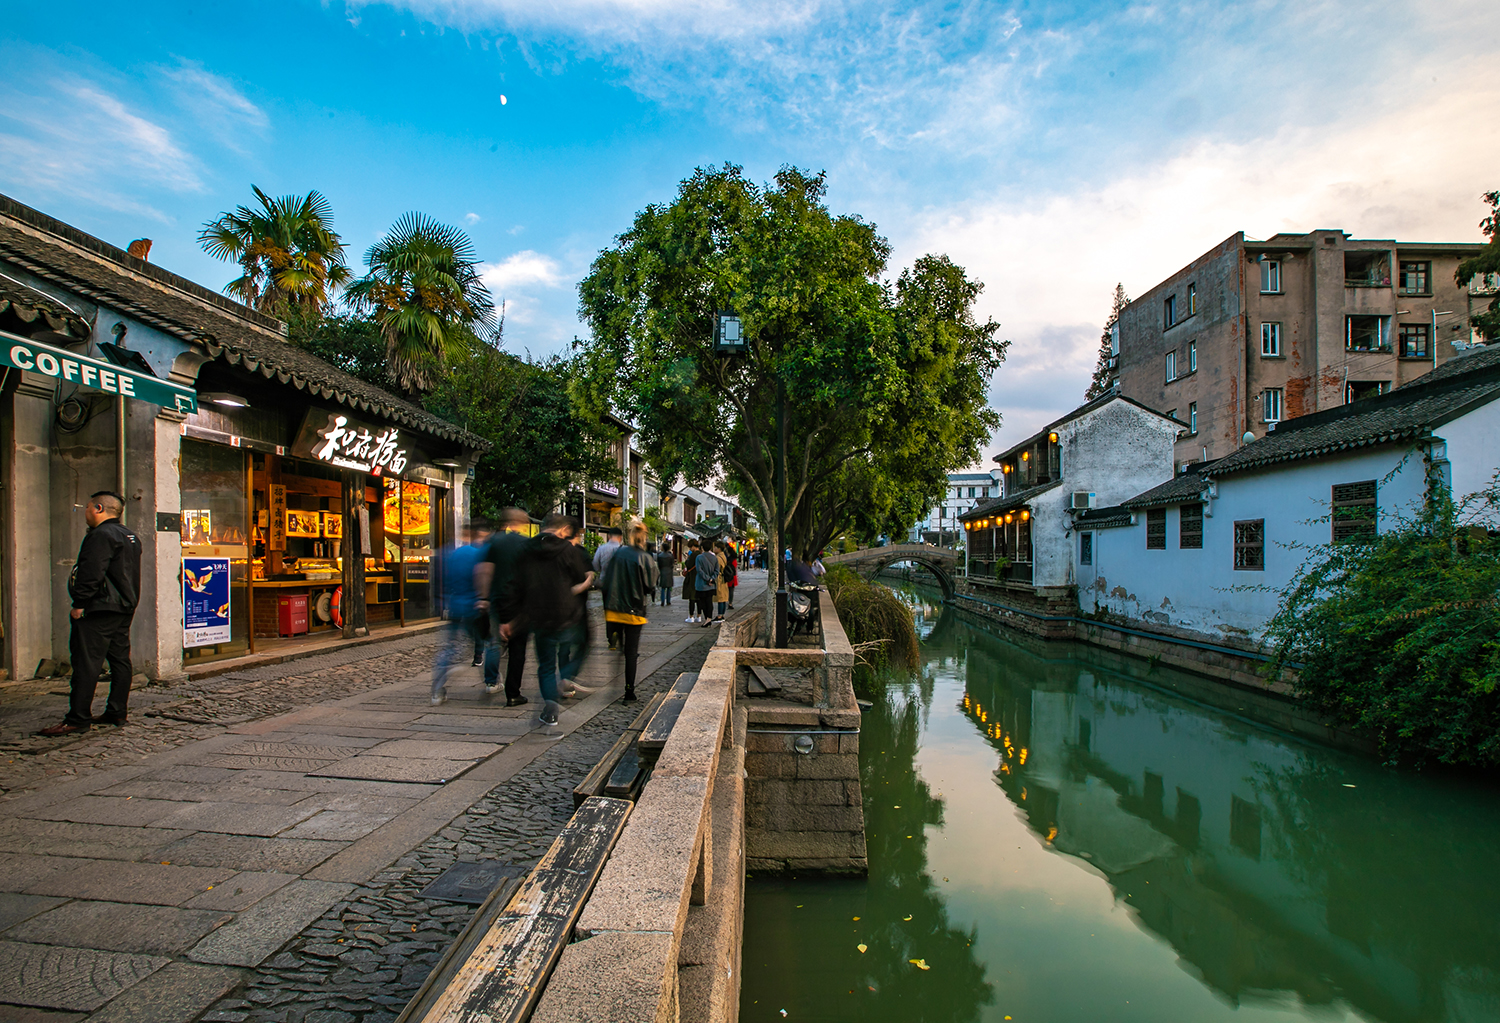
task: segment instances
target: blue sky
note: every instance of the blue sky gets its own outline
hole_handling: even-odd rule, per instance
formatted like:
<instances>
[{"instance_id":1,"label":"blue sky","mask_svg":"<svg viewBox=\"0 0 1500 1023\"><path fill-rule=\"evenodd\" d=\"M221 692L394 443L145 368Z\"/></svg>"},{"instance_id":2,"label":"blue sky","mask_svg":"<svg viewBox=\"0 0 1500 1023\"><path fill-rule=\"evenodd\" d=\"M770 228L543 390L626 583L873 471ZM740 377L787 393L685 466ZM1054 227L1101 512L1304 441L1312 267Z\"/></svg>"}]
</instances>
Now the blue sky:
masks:
<instances>
[{"instance_id":1,"label":"blue sky","mask_svg":"<svg viewBox=\"0 0 1500 1023\"><path fill-rule=\"evenodd\" d=\"M695 166L732 161L765 180L784 162L829 172L831 206L872 219L893 242L892 276L924 251L946 252L987 285L982 308L1014 343L991 394L1006 420L991 453L1078 403L1115 281L1137 294L1228 234L1339 227L1359 236L1479 241L1480 192L1499 187L1500 3L1456 0L1438 6L1391 2L974 3L679 0L406 0L383 2L146 3L12 6L0 31L9 65L0 88L0 191L118 244L151 236L153 261L216 288L234 275L197 248L198 225L250 197L251 182L272 193L324 191L355 260L400 214L415 208L469 230L497 298L507 301L507 346L537 354L561 351L577 332L575 286L593 256L647 203L666 200Z\"/></svg>"}]
</instances>

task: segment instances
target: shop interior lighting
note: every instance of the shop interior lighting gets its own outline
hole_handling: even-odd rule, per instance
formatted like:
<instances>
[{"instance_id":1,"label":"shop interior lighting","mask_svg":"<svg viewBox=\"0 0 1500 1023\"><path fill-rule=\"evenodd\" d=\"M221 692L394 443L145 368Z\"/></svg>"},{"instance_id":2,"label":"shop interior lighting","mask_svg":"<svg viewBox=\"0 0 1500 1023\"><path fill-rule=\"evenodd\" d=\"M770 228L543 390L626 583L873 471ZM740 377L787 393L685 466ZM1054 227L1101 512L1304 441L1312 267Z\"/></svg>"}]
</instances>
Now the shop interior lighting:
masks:
<instances>
[{"instance_id":1,"label":"shop interior lighting","mask_svg":"<svg viewBox=\"0 0 1500 1023\"><path fill-rule=\"evenodd\" d=\"M206 392L199 395L201 399L220 406L237 408L250 406L248 399L235 394L224 392Z\"/></svg>"}]
</instances>

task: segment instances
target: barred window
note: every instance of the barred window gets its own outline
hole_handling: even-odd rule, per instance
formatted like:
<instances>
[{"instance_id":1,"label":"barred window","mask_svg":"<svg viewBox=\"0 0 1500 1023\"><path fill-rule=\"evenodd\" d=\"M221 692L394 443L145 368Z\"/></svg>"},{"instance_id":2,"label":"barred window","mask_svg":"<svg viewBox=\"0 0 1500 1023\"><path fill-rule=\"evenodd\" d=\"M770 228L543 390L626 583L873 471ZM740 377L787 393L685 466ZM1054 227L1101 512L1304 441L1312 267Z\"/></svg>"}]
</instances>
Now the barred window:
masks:
<instances>
[{"instance_id":1,"label":"barred window","mask_svg":"<svg viewBox=\"0 0 1500 1023\"><path fill-rule=\"evenodd\" d=\"M1234 570L1264 571L1264 519L1258 520L1239 520L1234 523Z\"/></svg>"},{"instance_id":2,"label":"barred window","mask_svg":"<svg viewBox=\"0 0 1500 1023\"><path fill-rule=\"evenodd\" d=\"M1360 482L1334 485L1332 489L1332 538L1335 543L1373 538L1377 532L1377 483L1373 480Z\"/></svg>"},{"instance_id":3,"label":"barred window","mask_svg":"<svg viewBox=\"0 0 1500 1023\"><path fill-rule=\"evenodd\" d=\"M1153 509L1147 511L1146 542L1147 549L1166 549L1166 509Z\"/></svg>"},{"instance_id":4,"label":"barred window","mask_svg":"<svg viewBox=\"0 0 1500 1023\"><path fill-rule=\"evenodd\" d=\"M1093 541L1094 537L1092 532L1082 532L1080 535L1080 550L1079 561L1080 565L1092 566L1093 562Z\"/></svg>"},{"instance_id":5,"label":"barred window","mask_svg":"<svg viewBox=\"0 0 1500 1023\"><path fill-rule=\"evenodd\" d=\"M1179 537L1181 549L1201 549L1203 545L1203 506L1200 502L1181 505L1179 513Z\"/></svg>"}]
</instances>

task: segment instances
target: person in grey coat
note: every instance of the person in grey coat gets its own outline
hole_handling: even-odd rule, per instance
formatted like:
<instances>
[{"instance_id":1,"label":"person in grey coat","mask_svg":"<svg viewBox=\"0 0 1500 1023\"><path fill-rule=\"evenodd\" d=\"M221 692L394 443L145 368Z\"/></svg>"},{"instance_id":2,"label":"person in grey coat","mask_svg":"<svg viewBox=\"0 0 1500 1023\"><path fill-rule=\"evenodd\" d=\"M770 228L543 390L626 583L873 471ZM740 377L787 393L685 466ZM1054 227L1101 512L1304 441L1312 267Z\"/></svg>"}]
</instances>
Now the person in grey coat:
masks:
<instances>
[{"instance_id":1,"label":"person in grey coat","mask_svg":"<svg viewBox=\"0 0 1500 1023\"><path fill-rule=\"evenodd\" d=\"M664 542L660 548L652 551L658 570L658 602L660 606L670 606L674 581L675 564L674 559L667 549L667 545ZM652 550L655 545L648 545L648 550Z\"/></svg>"}]
</instances>

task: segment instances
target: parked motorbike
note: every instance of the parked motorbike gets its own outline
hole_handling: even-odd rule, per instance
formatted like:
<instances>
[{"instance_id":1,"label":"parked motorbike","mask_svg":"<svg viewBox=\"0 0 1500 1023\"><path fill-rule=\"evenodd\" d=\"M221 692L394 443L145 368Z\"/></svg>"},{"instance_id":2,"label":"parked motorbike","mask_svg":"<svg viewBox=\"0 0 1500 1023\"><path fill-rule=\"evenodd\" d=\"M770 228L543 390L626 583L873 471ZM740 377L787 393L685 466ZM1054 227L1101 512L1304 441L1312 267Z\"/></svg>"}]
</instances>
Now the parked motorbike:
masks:
<instances>
[{"instance_id":1,"label":"parked motorbike","mask_svg":"<svg viewBox=\"0 0 1500 1023\"><path fill-rule=\"evenodd\" d=\"M790 634L795 635L799 624L807 635L813 635L815 625L821 630L819 610L819 586L792 581L787 583L787 615Z\"/></svg>"}]
</instances>

